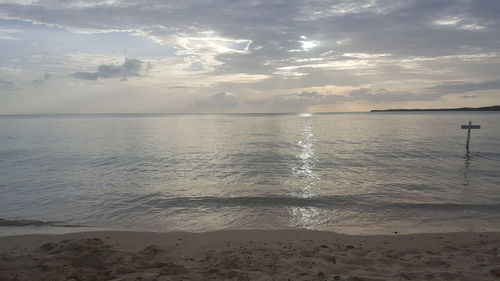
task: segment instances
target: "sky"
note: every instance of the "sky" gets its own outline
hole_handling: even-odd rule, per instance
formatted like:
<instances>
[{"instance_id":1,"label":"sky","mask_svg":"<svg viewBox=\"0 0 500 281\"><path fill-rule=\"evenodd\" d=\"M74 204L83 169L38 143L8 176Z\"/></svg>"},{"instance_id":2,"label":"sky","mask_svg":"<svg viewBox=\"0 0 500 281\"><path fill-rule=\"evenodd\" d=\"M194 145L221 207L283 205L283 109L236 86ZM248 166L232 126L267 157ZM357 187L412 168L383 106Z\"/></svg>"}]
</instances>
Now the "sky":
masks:
<instances>
[{"instance_id":1,"label":"sky","mask_svg":"<svg viewBox=\"0 0 500 281\"><path fill-rule=\"evenodd\" d=\"M357 1L297 0L100 0L78 1L56 0L0 0L0 114L131 113L221 113L256 112L343 112L393 108L434 108L500 105L500 0L361 0Z\"/></svg>"}]
</instances>

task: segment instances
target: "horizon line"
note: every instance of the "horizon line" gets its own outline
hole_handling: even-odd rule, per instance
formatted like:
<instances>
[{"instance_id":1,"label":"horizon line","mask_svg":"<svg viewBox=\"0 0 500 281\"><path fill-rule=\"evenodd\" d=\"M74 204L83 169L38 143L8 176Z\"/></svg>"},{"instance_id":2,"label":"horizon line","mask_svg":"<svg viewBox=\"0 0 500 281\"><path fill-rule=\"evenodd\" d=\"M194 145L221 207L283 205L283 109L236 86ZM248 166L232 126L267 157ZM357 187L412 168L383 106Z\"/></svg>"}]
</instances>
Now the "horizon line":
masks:
<instances>
[{"instance_id":1,"label":"horizon line","mask_svg":"<svg viewBox=\"0 0 500 281\"><path fill-rule=\"evenodd\" d=\"M343 113L370 113L370 111L342 111L334 112L336 111L314 112L302 112L298 111L296 112L225 112L227 113L219 112L191 112L179 113L157 112L149 113L143 112L109 113L110 112L104 113L26 113L4 114L0 114L0 116L36 116L59 115L252 115L265 114L272 115L270 114L281 115L304 114L320 114Z\"/></svg>"},{"instance_id":2,"label":"horizon line","mask_svg":"<svg viewBox=\"0 0 500 281\"><path fill-rule=\"evenodd\" d=\"M498 107L499 105L495 105L491 106L471 107L438 108L427 108L423 109L411 108L400 108L396 109L392 108L386 109L371 109L367 111L331 111L309 112L305 111L287 112L170 112L153 112L149 113L145 112L114 112L86 113L28 113L0 114L0 117L13 116L38 116L61 115L256 115L260 114L277 115L307 114L316 114L320 115L322 114L345 113L373 113L406 111L410 112L412 111L416 112L421 111L421 112L430 111L445 111L450 110L459 111L462 109L466 109L462 111L471 111L469 109L475 109L493 107Z\"/></svg>"}]
</instances>

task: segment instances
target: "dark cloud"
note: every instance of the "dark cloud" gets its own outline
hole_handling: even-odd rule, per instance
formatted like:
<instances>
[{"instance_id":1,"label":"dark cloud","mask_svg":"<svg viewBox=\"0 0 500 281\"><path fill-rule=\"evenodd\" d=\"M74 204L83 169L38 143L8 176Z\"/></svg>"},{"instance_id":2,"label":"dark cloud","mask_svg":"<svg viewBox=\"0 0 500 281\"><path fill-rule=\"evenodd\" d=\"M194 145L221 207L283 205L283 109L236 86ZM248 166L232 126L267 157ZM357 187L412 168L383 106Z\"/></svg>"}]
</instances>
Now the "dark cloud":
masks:
<instances>
[{"instance_id":1,"label":"dark cloud","mask_svg":"<svg viewBox=\"0 0 500 281\"><path fill-rule=\"evenodd\" d=\"M41 85L45 84L45 82L51 78L51 74L49 73L44 73L44 75L38 79L33 80L32 83L32 84L37 85Z\"/></svg>"},{"instance_id":2,"label":"dark cloud","mask_svg":"<svg viewBox=\"0 0 500 281\"><path fill-rule=\"evenodd\" d=\"M316 92L308 92L304 91L300 93L295 95L296 97L305 98L316 98L321 96L322 95Z\"/></svg>"},{"instance_id":3,"label":"dark cloud","mask_svg":"<svg viewBox=\"0 0 500 281\"><path fill-rule=\"evenodd\" d=\"M463 95L458 98L463 99L473 99L478 98L483 96L481 95Z\"/></svg>"},{"instance_id":4,"label":"dark cloud","mask_svg":"<svg viewBox=\"0 0 500 281\"><path fill-rule=\"evenodd\" d=\"M8 81L0 79L0 90L5 91L11 91L20 90L20 89L15 83Z\"/></svg>"},{"instance_id":5,"label":"dark cloud","mask_svg":"<svg viewBox=\"0 0 500 281\"><path fill-rule=\"evenodd\" d=\"M490 81L485 81L473 83L455 82L450 82L439 85L433 87L427 88L428 91L433 92L445 94L453 94L470 92L484 90L491 90L500 89L500 80L488 80Z\"/></svg>"},{"instance_id":6,"label":"dark cloud","mask_svg":"<svg viewBox=\"0 0 500 281\"><path fill-rule=\"evenodd\" d=\"M124 64L120 65L111 64L109 65L100 65L96 72L76 72L70 75L76 79L91 80L96 80L100 78L106 79L115 78L120 78L121 80L125 80L129 77L136 77L141 76L144 69L144 62L137 59L133 59L125 58Z\"/></svg>"},{"instance_id":7,"label":"dark cloud","mask_svg":"<svg viewBox=\"0 0 500 281\"><path fill-rule=\"evenodd\" d=\"M71 76L78 79L89 80L96 80L100 77L98 72L76 72L72 74L71 75Z\"/></svg>"},{"instance_id":8,"label":"dark cloud","mask_svg":"<svg viewBox=\"0 0 500 281\"><path fill-rule=\"evenodd\" d=\"M249 1L213 0L171 1L167 4L161 0L142 1L134 0L123 0L110 5L94 2L83 5L62 5L60 1L54 0L36 4L0 4L0 10L7 16L79 29L106 30L139 30L150 35L166 38L175 34L194 35L201 31L213 31L223 37L252 40L249 52L244 54L221 54L216 58L225 64L218 65L218 70L230 73L271 73L284 62L292 57L299 59L315 58L326 52L334 50L339 53L392 53L396 59L417 56L431 57L454 54L497 51L500 37L500 3L494 0L477 1L463 0L436 0L402 1L391 0L361 1L260 0ZM302 48L301 41L314 40L320 42L317 46L307 51L290 52ZM101 76L91 73L79 74L83 79L96 79ZM456 23L441 25L435 23L455 18Z\"/></svg>"}]
</instances>

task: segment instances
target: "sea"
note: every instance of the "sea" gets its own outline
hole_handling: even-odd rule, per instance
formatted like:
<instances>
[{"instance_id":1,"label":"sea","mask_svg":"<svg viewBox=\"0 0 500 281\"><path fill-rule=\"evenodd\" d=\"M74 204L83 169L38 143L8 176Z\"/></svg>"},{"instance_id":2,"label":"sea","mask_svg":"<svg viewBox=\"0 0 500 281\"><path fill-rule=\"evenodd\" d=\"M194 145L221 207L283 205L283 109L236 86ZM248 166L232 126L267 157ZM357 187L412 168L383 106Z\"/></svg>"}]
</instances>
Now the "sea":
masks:
<instances>
[{"instance_id":1,"label":"sea","mask_svg":"<svg viewBox=\"0 0 500 281\"><path fill-rule=\"evenodd\" d=\"M205 231L248 228L273 229L303 228L353 234L375 234L472 231L500 231L500 112L378 112L374 113L214 114L127 114L81 115L26 115L0 116L0 235L28 233L54 233L104 229L158 231ZM460 128L470 121L482 127L471 131L470 152L465 149L467 131Z\"/></svg>"}]
</instances>

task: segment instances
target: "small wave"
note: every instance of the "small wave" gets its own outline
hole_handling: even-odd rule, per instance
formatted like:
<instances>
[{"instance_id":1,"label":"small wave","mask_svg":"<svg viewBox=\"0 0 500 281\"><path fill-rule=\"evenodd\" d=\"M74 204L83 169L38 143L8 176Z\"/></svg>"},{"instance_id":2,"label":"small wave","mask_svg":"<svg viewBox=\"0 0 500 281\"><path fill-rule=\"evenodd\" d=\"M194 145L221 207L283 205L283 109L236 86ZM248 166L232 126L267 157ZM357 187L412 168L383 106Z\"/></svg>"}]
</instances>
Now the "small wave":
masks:
<instances>
[{"instance_id":1,"label":"small wave","mask_svg":"<svg viewBox=\"0 0 500 281\"><path fill-rule=\"evenodd\" d=\"M81 225L79 225L67 224L63 222L51 221L29 220L9 220L0 218L0 227L10 227L31 226L44 226L65 227L81 227Z\"/></svg>"},{"instance_id":2,"label":"small wave","mask_svg":"<svg viewBox=\"0 0 500 281\"><path fill-rule=\"evenodd\" d=\"M421 202L388 202L379 194L366 194L364 195L339 195L308 197L286 196L253 196L231 197L189 197L155 198L151 196L143 196L112 203L115 207L128 209L135 208L205 208L244 207L249 208L272 207L309 207L325 209L337 209L367 211L374 212L413 211L484 211L496 213L500 212L500 204L468 204L445 202L437 202L433 203Z\"/></svg>"},{"instance_id":3,"label":"small wave","mask_svg":"<svg viewBox=\"0 0 500 281\"><path fill-rule=\"evenodd\" d=\"M345 196L304 197L282 196L254 196L232 197L214 197L209 196L205 197L186 197L164 198L160 198L141 200L127 200L124 204L130 205L127 203L131 202L136 203L133 205L140 205L154 207L167 207L171 208L180 207L212 207L216 208L225 207L256 207L279 206L284 207L288 206L301 207L309 207L313 206L326 208L332 205L339 205L352 204L354 200L359 200L355 197Z\"/></svg>"},{"instance_id":4,"label":"small wave","mask_svg":"<svg viewBox=\"0 0 500 281\"><path fill-rule=\"evenodd\" d=\"M387 207L399 208L408 209L419 209L433 211L440 211L438 210L447 211L483 211L496 212L500 211L500 204L472 204L450 203L387 203Z\"/></svg>"}]
</instances>

